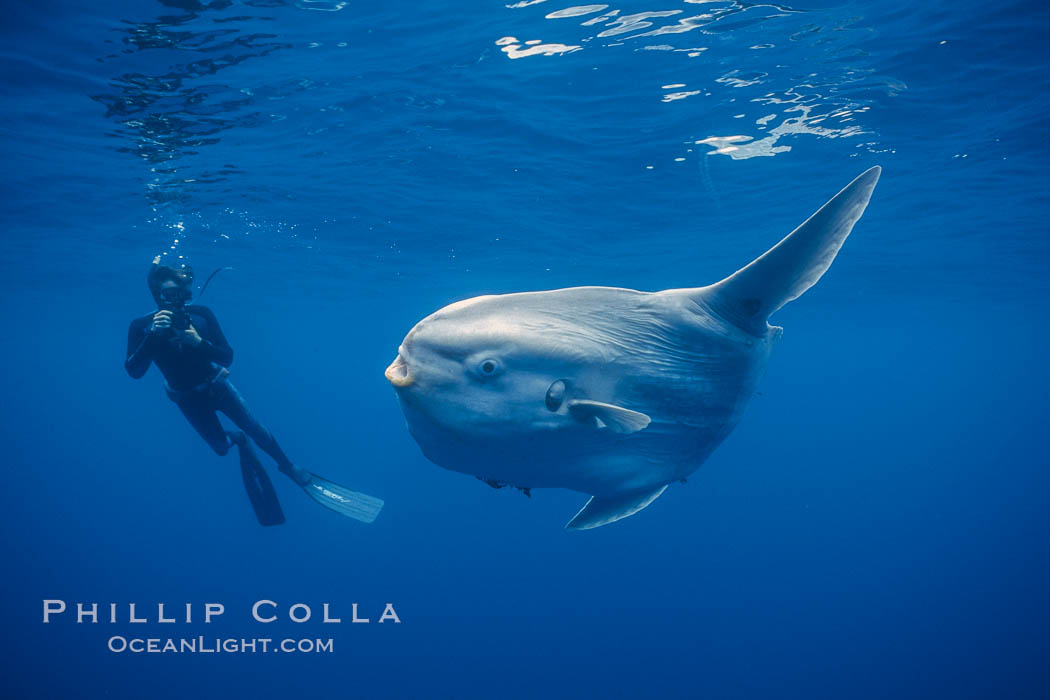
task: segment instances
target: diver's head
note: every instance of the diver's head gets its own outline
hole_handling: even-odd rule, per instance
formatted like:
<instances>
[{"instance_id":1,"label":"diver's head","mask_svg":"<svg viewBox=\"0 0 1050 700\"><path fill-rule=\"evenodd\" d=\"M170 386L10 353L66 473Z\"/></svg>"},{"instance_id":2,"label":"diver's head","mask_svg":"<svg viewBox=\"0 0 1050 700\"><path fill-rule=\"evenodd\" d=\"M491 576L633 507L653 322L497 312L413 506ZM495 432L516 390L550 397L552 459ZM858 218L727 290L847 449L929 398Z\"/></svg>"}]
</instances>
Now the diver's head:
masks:
<instances>
[{"instance_id":1,"label":"diver's head","mask_svg":"<svg viewBox=\"0 0 1050 700\"><path fill-rule=\"evenodd\" d=\"M182 308L192 297L191 285L193 278L193 269L185 265L179 268L175 268L161 264L159 255L154 260L147 278L149 289L160 309L174 310Z\"/></svg>"}]
</instances>

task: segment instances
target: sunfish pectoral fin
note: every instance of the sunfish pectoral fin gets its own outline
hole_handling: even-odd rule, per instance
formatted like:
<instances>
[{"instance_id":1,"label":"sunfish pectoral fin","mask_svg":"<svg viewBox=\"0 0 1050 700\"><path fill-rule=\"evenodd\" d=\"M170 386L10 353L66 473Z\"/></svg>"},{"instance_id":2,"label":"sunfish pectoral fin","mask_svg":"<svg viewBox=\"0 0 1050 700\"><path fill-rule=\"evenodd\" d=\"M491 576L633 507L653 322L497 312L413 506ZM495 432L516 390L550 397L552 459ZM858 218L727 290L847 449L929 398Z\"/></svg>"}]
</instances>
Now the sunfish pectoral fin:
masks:
<instances>
[{"instance_id":1,"label":"sunfish pectoral fin","mask_svg":"<svg viewBox=\"0 0 1050 700\"><path fill-rule=\"evenodd\" d=\"M591 529L605 525L630 516L644 509L663 493L668 486L664 485L654 490L604 497L593 496L585 505L566 525L566 529L573 530Z\"/></svg>"},{"instance_id":2,"label":"sunfish pectoral fin","mask_svg":"<svg viewBox=\"0 0 1050 700\"><path fill-rule=\"evenodd\" d=\"M748 331L761 335L765 334L767 318L782 306L798 297L817 282L830 266L848 235L865 210L881 173L881 167L875 166L860 175L790 234L761 256L729 277L710 286L686 291L694 300L710 308L724 318Z\"/></svg>"},{"instance_id":3,"label":"sunfish pectoral fin","mask_svg":"<svg viewBox=\"0 0 1050 700\"><path fill-rule=\"evenodd\" d=\"M647 427L652 419L646 414L606 403L588 400L571 400L568 404L569 412L574 417L581 420L593 418L597 427L610 430L615 433L626 434L637 432Z\"/></svg>"}]
</instances>

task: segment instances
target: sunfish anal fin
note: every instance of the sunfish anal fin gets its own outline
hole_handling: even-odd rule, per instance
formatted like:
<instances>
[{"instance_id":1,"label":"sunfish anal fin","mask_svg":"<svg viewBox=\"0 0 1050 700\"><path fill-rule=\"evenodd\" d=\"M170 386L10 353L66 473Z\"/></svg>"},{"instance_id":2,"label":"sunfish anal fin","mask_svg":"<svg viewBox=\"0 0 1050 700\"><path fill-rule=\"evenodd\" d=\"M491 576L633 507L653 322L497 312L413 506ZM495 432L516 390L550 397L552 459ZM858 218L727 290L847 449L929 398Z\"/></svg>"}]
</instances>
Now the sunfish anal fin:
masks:
<instances>
[{"instance_id":1,"label":"sunfish anal fin","mask_svg":"<svg viewBox=\"0 0 1050 700\"><path fill-rule=\"evenodd\" d=\"M637 432L647 427L652 419L646 414L606 403L588 400L573 400L568 403L569 413L577 419L583 420L594 418L596 427L608 429L615 433L626 434Z\"/></svg>"},{"instance_id":2,"label":"sunfish anal fin","mask_svg":"<svg viewBox=\"0 0 1050 700\"><path fill-rule=\"evenodd\" d=\"M653 490L606 497L593 496L585 505L565 526L568 530L591 529L605 525L630 516L644 509L663 493L667 486L665 485Z\"/></svg>"}]
</instances>

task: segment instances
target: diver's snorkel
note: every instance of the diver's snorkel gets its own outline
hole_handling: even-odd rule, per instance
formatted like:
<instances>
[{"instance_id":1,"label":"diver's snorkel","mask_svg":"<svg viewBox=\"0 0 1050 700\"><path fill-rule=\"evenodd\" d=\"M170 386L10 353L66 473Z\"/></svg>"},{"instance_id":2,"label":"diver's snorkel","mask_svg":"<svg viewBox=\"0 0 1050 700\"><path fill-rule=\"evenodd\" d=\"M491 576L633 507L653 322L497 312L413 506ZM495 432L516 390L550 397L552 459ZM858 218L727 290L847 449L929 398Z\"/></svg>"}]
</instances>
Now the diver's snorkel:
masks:
<instances>
[{"instance_id":1,"label":"diver's snorkel","mask_svg":"<svg viewBox=\"0 0 1050 700\"><path fill-rule=\"evenodd\" d=\"M231 270L235 268L227 266L217 268L210 274L202 286L200 291L198 295L198 299L202 297L206 291L210 283L215 276L220 272L226 270Z\"/></svg>"}]
</instances>

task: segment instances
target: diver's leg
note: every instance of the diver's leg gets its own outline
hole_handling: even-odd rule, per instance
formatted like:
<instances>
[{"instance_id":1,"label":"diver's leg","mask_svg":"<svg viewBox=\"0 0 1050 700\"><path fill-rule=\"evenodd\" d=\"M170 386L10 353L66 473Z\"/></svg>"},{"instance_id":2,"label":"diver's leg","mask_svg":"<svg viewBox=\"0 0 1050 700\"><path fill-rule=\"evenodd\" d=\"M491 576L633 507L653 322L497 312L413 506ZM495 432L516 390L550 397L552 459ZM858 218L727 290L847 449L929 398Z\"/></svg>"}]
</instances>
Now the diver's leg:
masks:
<instances>
[{"instance_id":1,"label":"diver's leg","mask_svg":"<svg viewBox=\"0 0 1050 700\"><path fill-rule=\"evenodd\" d=\"M227 431L223 429L217 414L218 402L210 391L173 398L189 422L219 456L225 455L233 445L237 446L244 485L258 520L264 526L282 524L285 519L274 489L265 471L254 454L247 437L242 430Z\"/></svg>"},{"instance_id":2,"label":"diver's leg","mask_svg":"<svg viewBox=\"0 0 1050 700\"><path fill-rule=\"evenodd\" d=\"M268 429L259 422L250 412L243 398L229 380L217 382L214 388L214 393L217 407L251 438L257 445L277 462L279 470L297 481L301 470L297 469L284 452Z\"/></svg>"},{"instance_id":3,"label":"diver's leg","mask_svg":"<svg viewBox=\"0 0 1050 700\"><path fill-rule=\"evenodd\" d=\"M270 432L253 417L241 396L229 381L216 382L213 389L217 407L232 420L278 463L279 470L301 486L310 497L323 506L341 514L365 522L373 522L383 506L383 500L353 491L298 467L291 463ZM253 483L248 475L244 480L251 496L253 492ZM283 521L283 515L279 515L279 521ZM264 522L261 514L259 522ZM245 453L245 447L240 452Z\"/></svg>"},{"instance_id":4,"label":"diver's leg","mask_svg":"<svg viewBox=\"0 0 1050 700\"><path fill-rule=\"evenodd\" d=\"M231 446L245 440L242 432L227 433L219 422L214 401L206 394L190 394L175 400L176 404L193 427L216 453L221 456L227 454Z\"/></svg>"},{"instance_id":5,"label":"diver's leg","mask_svg":"<svg viewBox=\"0 0 1050 700\"><path fill-rule=\"evenodd\" d=\"M250 412L243 398L228 379L214 384L213 389L217 409L223 412L261 448L275 460L279 466L289 464L290 461L267 428L260 423Z\"/></svg>"}]
</instances>

